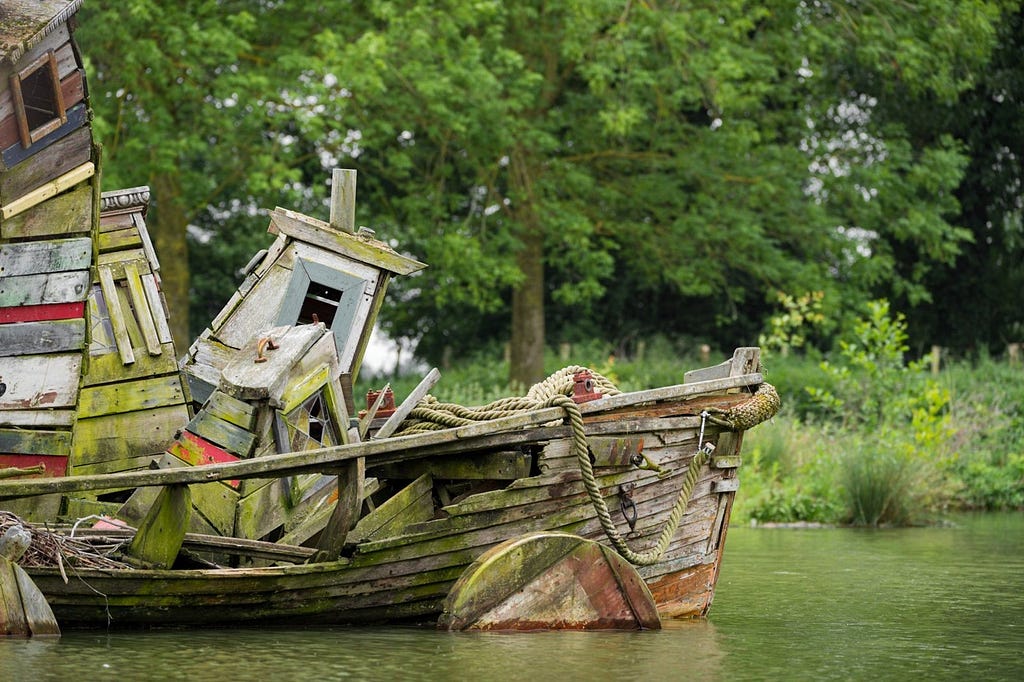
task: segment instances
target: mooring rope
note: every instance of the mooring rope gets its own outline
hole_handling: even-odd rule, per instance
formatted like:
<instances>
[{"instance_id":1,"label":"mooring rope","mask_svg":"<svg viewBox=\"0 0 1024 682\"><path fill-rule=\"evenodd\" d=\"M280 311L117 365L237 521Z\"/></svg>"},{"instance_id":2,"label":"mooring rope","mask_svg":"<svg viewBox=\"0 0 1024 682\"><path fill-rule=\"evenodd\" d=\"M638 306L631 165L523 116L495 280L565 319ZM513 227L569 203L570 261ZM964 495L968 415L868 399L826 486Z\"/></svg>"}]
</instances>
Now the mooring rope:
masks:
<instances>
[{"instance_id":1,"label":"mooring rope","mask_svg":"<svg viewBox=\"0 0 1024 682\"><path fill-rule=\"evenodd\" d=\"M705 423L710 422L734 430L744 430L770 418L778 411L780 400L771 384L763 383L750 399L728 410L714 409L703 412L697 451L690 462L676 501L654 547L644 552L637 552L631 549L616 528L594 472L580 408L571 398L575 374L586 369L578 366L570 366L560 370L532 387L525 397L504 398L480 407L467 407L451 403L441 403L428 394L412 411L396 435L450 428L550 407L561 407L569 418L572 431L572 442L583 483L605 535L619 554L635 565L650 565L658 562L668 547L688 506L701 471L710 459L713 447L703 439ZM591 373L594 388L605 396L621 393L608 379L588 369Z\"/></svg>"}]
</instances>

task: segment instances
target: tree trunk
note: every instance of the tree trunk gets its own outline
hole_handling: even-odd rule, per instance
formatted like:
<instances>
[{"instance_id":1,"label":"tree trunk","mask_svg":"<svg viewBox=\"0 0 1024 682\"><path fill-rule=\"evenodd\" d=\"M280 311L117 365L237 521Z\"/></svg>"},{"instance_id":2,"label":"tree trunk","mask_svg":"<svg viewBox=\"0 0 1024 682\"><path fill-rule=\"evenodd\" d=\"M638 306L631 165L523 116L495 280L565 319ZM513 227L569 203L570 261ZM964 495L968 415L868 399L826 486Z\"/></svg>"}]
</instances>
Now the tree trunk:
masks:
<instances>
[{"instance_id":1,"label":"tree trunk","mask_svg":"<svg viewBox=\"0 0 1024 682\"><path fill-rule=\"evenodd\" d=\"M516 389L525 389L544 378L544 352L545 342L544 297L543 235L537 227L531 226L524 231L523 247L518 256L518 265L524 276L523 282L513 291L512 304L510 366L510 382Z\"/></svg>"},{"instance_id":2,"label":"tree trunk","mask_svg":"<svg viewBox=\"0 0 1024 682\"><path fill-rule=\"evenodd\" d=\"M170 314L170 325L176 351L179 356L187 350L193 340L189 331L189 302L190 274L188 263L188 246L186 238L187 216L181 202L181 193L178 177L167 174L158 174L151 178L153 201L153 211L149 214L147 222L161 268L160 272L161 286Z\"/></svg>"}]
</instances>

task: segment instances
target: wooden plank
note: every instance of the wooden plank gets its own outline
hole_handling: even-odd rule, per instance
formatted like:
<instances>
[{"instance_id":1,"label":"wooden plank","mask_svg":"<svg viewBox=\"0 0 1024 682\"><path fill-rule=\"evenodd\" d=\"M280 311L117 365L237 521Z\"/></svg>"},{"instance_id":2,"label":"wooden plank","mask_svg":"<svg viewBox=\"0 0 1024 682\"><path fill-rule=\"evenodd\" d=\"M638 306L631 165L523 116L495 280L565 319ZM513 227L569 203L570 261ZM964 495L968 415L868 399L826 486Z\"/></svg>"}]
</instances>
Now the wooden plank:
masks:
<instances>
[{"instance_id":1,"label":"wooden plank","mask_svg":"<svg viewBox=\"0 0 1024 682\"><path fill-rule=\"evenodd\" d=\"M216 445L237 457L247 458L251 456L256 443L256 436L247 430L227 422L209 413L205 410L201 410L189 423L187 427L188 431L204 440ZM222 459L215 459L212 461L233 461Z\"/></svg>"},{"instance_id":2,"label":"wooden plank","mask_svg":"<svg viewBox=\"0 0 1024 682\"><path fill-rule=\"evenodd\" d=\"M73 319L41 322L28 322L0 325L0 358L18 355L51 353L82 349L85 344L85 319Z\"/></svg>"},{"instance_id":3,"label":"wooden plank","mask_svg":"<svg viewBox=\"0 0 1024 682\"><path fill-rule=\"evenodd\" d=\"M168 314L154 274L150 273L141 276L142 281L149 307L155 323L158 339L161 344L172 344L173 340L168 323ZM153 269L157 269L154 264Z\"/></svg>"},{"instance_id":4,"label":"wooden plank","mask_svg":"<svg viewBox=\"0 0 1024 682\"><path fill-rule=\"evenodd\" d=\"M68 457L66 453L49 453L33 450L32 452L21 454L0 454L0 468L37 469L41 467L42 471L27 477L62 477L67 474L68 464ZM0 444L0 450L5 450L4 446ZM3 434L0 430L0 439L3 439Z\"/></svg>"},{"instance_id":5,"label":"wooden plank","mask_svg":"<svg viewBox=\"0 0 1024 682\"><path fill-rule=\"evenodd\" d=\"M13 357L4 359L0 381L5 385L0 397L0 410L43 409L73 407L77 401L82 357L80 353Z\"/></svg>"},{"instance_id":6,"label":"wooden plank","mask_svg":"<svg viewBox=\"0 0 1024 682\"><path fill-rule=\"evenodd\" d=\"M0 307L78 302L85 300L89 289L89 271L77 271L0 278Z\"/></svg>"},{"instance_id":7,"label":"wooden plank","mask_svg":"<svg viewBox=\"0 0 1024 682\"><path fill-rule=\"evenodd\" d=\"M125 271L128 290L135 315L141 329L148 353L153 356L162 354L161 343L158 336L153 313L150 309L148 301L137 265L133 262L125 263Z\"/></svg>"},{"instance_id":8,"label":"wooden plank","mask_svg":"<svg viewBox=\"0 0 1024 682\"><path fill-rule=\"evenodd\" d=\"M87 127L83 127L55 142L32 157L31 161L23 161L0 177L0 201L3 205L2 212L4 219L9 218L38 203L67 189L92 176L96 172L91 160L92 148L91 130Z\"/></svg>"},{"instance_id":9,"label":"wooden plank","mask_svg":"<svg viewBox=\"0 0 1024 682\"><path fill-rule=\"evenodd\" d=\"M314 245L330 250L371 266L399 274L407 275L422 269L427 265L401 255L382 242L342 232L333 228L327 223L278 207L271 214L272 225L270 231L275 234L279 232Z\"/></svg>"},{"instance_id":10,"label":"wooden plank","mask_svg":"<svg viewBox=\"0 0 1024 682\"><path fill-rule=\"evenodd\" d=\"M111 269L101 265L98 269L101 288L108 312L113 331L118 352L122 364L127 365L134 363L135 358L128 332L125 313L122 309Z\"/></svg>"},{"instance_id":11,"label":"wooden plank","mask_svg":"<svg viewBox=\"0 0 1024 682\"><path fill-rule=\"evenodd\" d=\"M432 495L433 481L429 474L424 474L387 500L360 520L351 532L353 542L360 542L370 538L387 536L391 531L414 522L427 520L433 513Z\"/></svg>"},{"instance_id":12,"label":"wooden plank","mask_svg":"<svg viewBox=\"0 0 1024 682\"><path fill-rule=\"evenodd\" d=\"M124 460L129 458L159 455L174 442L175 435L188 422L189 416L185 404L133 412L80 419L76 422L75 437L73 443L72 458L75 465L88 465L115 460Z\"/></svg>"},{"instance_id":13,"label":"wooden plank","mask_svg":"<svg viewBox=\"0 0 1024 682\"><path fill-rule=\"evenodd\" d=\"M215 391L204 405L203 409L211 415L248 431L252 431L255 424L255 408L248 403L235 399L223 392Z\"/></svg>"},{"instance_id":14,"label":"wooden plank","mask_svg":"<svg viewBox=\"0 0 1024 682\"><path fill-rule=\"evenodd\" d=\"M555 437L566 437L570 431L567 426L535 428L565 418L562 408L548 408L446 430L330 447L308 451L268 455L231 464L217 464L206 467L166 472L143 472L105 477L83 477L14 483L0 483L0 499L76 490L89 490L114 486L135 487L232 479L263 478L331 470L343 461L358 457L367 457L367 467L458 451L464 452L479 444L488 443L506 446ZM642 405L669 394L693 395L698 388L696 384L627 394L627 399L634 404ZM739 386L752 379L752 383L760 383L760 373L733 379ZM719 382L708 382L708 387L721 388ZM610 398L581 405L587 408ZM620 410L623 403L615 402Z\"/></svg>"},{"instance_id":15,"label":"wooden plank","mask_svg":"<svg viewBox=\"0 0 1024 682\"><path fill-rule=\"evenodd\" d=\"M29 631L33 637L46 636L60 636L60 630L56 619L44 595L35 584L25 570L16 564L12 565L22 605ZM1 563L7 559L0 559ZM4 592L8 591L5 587Z\"/></svg>"},{"instance_id":16,"label":"wooden plank","mask_svg":"<svg viewBox=\"0 0 1024 682\"><path fill-rule=\"evenodd\" d=\"M0 239L18 239L69 235L79 233L88 233L91 228L91 216L93 205L92 190L89 185L83 184L74 189L42 202L9 219L0 220Z\"/></svg>"},{"instance_id":17,"label":"wooden plank","mask_svg":"<svg viewBox=\"0 0 1024 682\"><path fill-rule=\"evenodd\" d=\"M85 303L82 301L73 303L58 303L18 306L0 308L0 324L24 322L37 322L53 320L64 320L84 317Z\"/></svg>"},{"instance_id":18,"label":"wooden plank","mask_svg":"<svg viewBox=\"0 0 1024 682\"><path fill-rule=\"evenodd\" d=\"M139 249L142 245L142 240L134 226L122 229L111 231L110 230L101 232L97 241L98 252L104 254L131 249Z\"/></svg>"},{"instance_id":19,"label":"wooden plank","mask_svg":"<svg viewBox=\"0 0 1024 682\"><path fill-rule=\"evenodd\" d=\"M90 238L75 238L45 241L17 242L0 245L0 271L6 277L71 271L88 269L91 265L92 247Z\"/></svg>"},{"instance_id":20,"label":"wooden plank","mask_svg":"<svg viewBox=\"0 0 1024 682\"><path fill-rule=\"evenodd\" d=\"M122 413L183 404L184 396L178 375L171 376L137 380L115 384L86 387L82 389L79 404L79 412L80 418Z\"/></svg>"},{"instance_id":21,"label":"wooden plank","mask_svg":"<svg viewBox=\"0 0 1024 682\"><path fill-rule=\"evenodd\" d=\"M46 431L30 429L0 429L0 452L14 454L30 454L65 455L70 454L71 436L70 431Z\"/></svg>"},{"instance_id":22,"label":"wooden plank","mask_svg":"<svg viewBox=\"0 0 1024 682\"><path fill-rule=\"evenodd\" d=\"M62 175L22 196L4 203L0 199L0 218L7 220L81 183L95 175L95 165L90 161L76 168L72 168Z\"/></svg>"},{"instance_id":23,"label":"wooden plank","mask_svg":"<svg viewBox=\"0 0 1024 682\"><path fill-rule=\"evenodd\" d=\"M73 409L48 409L44 410L0 410L0 425L27 428L56 427L66 427L70 428L74 421L75 413Z\"/></svg>"},{"instance_id":24,"label":"wooden plank","mask_svg":"<svg viewBox=\"0 0 1024 682\"><path fill-rule=\"evenodd\" d=\"M398 427L421 400L425 397L440 378L440 371L435 367L428 373L395 411L372 437L374 439L381 439L389 437Z\"/></svg>"},{"instance_id":25,"label":"wooden plank","mask_svg":"<svg viewBox=\"0 0 1024 682\"><path fill-rule=\"evenodd\" d=\"M739 478L732 478L712 482L712 492L717 493L736 492L739 488Z\"/></svg>"}]
</instances>

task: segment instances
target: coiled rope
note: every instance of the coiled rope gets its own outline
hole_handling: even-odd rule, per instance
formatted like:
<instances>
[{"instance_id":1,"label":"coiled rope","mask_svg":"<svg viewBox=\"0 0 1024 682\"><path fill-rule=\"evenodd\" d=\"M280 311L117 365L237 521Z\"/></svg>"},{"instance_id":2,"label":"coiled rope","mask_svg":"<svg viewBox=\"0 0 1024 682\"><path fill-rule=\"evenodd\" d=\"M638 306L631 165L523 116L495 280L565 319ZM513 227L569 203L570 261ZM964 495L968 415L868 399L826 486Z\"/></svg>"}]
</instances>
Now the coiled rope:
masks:
<instances>
[{"instance_id":1,"label":"coiled rope","mask_svg":"<svg viewBox=\"0 0 1024 682\"><path fill-rule=\"evenodd\" d=\"M704 442L704 428L707 421L735 430L747 429L773 416L779 409L779 397L773 386L763 383L750 399L728 410L715 409L703 412L697 450L690 462L676 501L654 547L644 552L636 552L629 547L615 525L595 475L579 406L569 397L573 393L574 375L585 368L569 365L532 387L525 397L504 398L480 407L467 407L451 403L441 403L429 394L412 410L395 435L400 435L455 427L549 407L560 407L567 413L572 430L572 441L583 483L605 535L618 553L634 565L652 565L659 561L668 547L688 506L701 470L710 459L714 447ZM598 373L591 371L594 388L605 396L621 393L613 383Z\"/></svg>"}]
</instances>

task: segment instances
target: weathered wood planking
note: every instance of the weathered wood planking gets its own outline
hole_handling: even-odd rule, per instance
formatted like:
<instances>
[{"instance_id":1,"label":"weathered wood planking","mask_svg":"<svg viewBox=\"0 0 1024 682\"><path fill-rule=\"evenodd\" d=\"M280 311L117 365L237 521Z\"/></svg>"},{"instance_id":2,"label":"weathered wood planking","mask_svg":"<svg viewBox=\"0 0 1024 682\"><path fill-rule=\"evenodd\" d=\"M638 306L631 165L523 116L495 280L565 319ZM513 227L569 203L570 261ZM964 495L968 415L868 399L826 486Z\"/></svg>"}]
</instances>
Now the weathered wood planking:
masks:
<instances>
[{"instance_id":1,"label":"weathered wood planking","mask_svg":"<svg viewBox=\"0 0 1024 682\"><path fill-rule=\"evenodd\" d=\"M7 206L30 192L91 161L92 149L91 130L87 127L83 127L53 143L32 157L30 161L23 161L0 177L0 204Z\"/></svg>"},{"instance_id":2,"label":"weathered wood planking","mask_svg":"<svg viewBox=\"0 0 1024 682\"><path fill-rule=\"evenodd\" d=\"M6 387L0 397L0 410L74 407L77 400L82 357L80 353L12 357L4 359L0 379Z\"/></svg>"},{"instance_id":3,"label":"weathered wood planking","mask_svg":"<svg viewBox=\"0 0 1024 682\"><path fill-rule=\"evenodd\" d=\"M80 318L84 318L85 301L70 303L57 303L17 306L0 308L0 324L5 324L21 322L37 322L53 320L62 320Z\"/></svg>"},{"instance_id":4,"label":"weathered wood planking","mask_svg":"<svg viewBox=\"0 0 1024 682\"><path fill-rule=\"evenodd\" d=\"M255 447L256 441L256 436L248 430L235 425L223 420L204 409L197 414L187 426L188 431L219 446L228 452L238 457L250 457Z\"/></svg>"},{"instance_id":5,"label":"weathered wood planking","mask_svg":"<svg viewBox=\"0 0 1024 682\"><path fill-rule=\"evenodd\" d=\"M278 207L271 214L271 227L269 231L273 234L280 232L292 237L346 256L360 262L398 274L407 275L422 269L427 265L401 255L382 242L344 233L334 229L327 223Z\"/></svg>"},{"instance_id":6,"label":"weathered wood planking","mask_svg":"<svg viewBox=\"0 0 1024 682\"><path fill-rule=\"evenodd\" d=\"M0 426L10 426L26 428L55 427L63 427L70 428L74 422L75 413L73 409L47 409L45 410L0 410Z\"/></svg>"},{"instance_id":7,"label":"weathered wood planking","mask_svg":"<svg viewBox=\"0 0 1024 682\"><path fill-rule=\"evenodd\" d=\"M0 152L5 167L15 170L26 163L32 163L31 158L52 146L60 140L70 136L75 130L83 129L88 120L89 111L84 102L67 111L65 122L34 142L27 148L17 144L9 147Z\"/></svg>"},{"instance_id":8,"label":"weathered wood planking","mask_svg":"<svg viewBox=\"0 0 1024 682\"><path fill-rule=\"evenodd\" d=\"M45 273L53 273L89 269L92 259L92 247L90 238L74 238L47 241L17 242L0 245L0 271L7 277Z\"/></svg>"},{"instance_id":9,"label":"weathered wood planking","mask_svg":"<svg viewBox=\"0 0 1024 682\"><path fill-rule=\"evenodd\" d=\"M15 239L70 235L90 232L93 204L92 188L86 184L47 200L11 218L0 221L0 239Z\"/></svg>"},{"instance_id":10,"label":"weathered wood planking","mask_svg":"<svg viewBox=\"0 0 1024 682\"><path fill-rule=\"evenodd\" d=\"M374 537L385 537L404 526L429 519L433 512L432 494L433 480L429 474L423 474L360 520L350 534L351 541L358 543Z\"/></svg>"},{"instance_id":11,"label":"weathered wood planking","mask_svg":"<svg viewBox=\"0 0 1024 682\"><path fill-rule=\"evenodd\" d=\"M112 329L117 350L122 364L129 365L135 362L135 356L133 350L133 345L128 333L127 322L127 317L122 306L111 268L105 265L100 265L97 269L104 301Z\"/></svg>"},{"instance_id":12,"label":"weathered wood planking","mask_svg":"<svg viewBox=\"0 0 1024 682\"><path fill-rule=\"evenodd\" d=\"M132 309L143 336L147 352L151 355L158 355L162 353L161 342L158 336L156 324L154 318L154 312L150 310L149 302L139 271L138 264L134 262L127 262L125 266L126 281ZM157 310L157 314L162 316L162 310Z\"/></svg>"},{"instance_id":13,"label":"weathered wood planking","mask_svg":"<svg viewBox=\"0 0 1024 682\"><path fill-rule=\"evenodd\" d=\"M512 480L529 476L532 460L531 455L517 451L496 451L421 460L399 464L387 465L375 468L375 475L385 479L413 479L427 472L435 479L482 480Z\"/></svg>"},{"instance_id":14,"label":"weathered wood planking","mask_svg":"<svg viewBox=\"0 0 1024 682\"><path fill-rule=\"evenodd\" d=\"M91 160L79 166L71 169L56 178L17 198L5 201L0 198L0 218L7 220L24 212L57 195L62 193L95 176L96 168Z\"/></svg>"},{"instance_id":15,"label":"weathered wood planking","mask_svg":"<svg viewBox=\"0 0 1024 682\"><path fill-rule=\"evenodd\" d=\"M30 469L42 465L43 472L29 477L61 477L66 475L68 464L68 457L66 453L59 453L49 454L42 452L33 452L25 454L0 454L0 469L9 467L21 469ZM5 449L0 445L0 451Z\"/></svg>"},{"instance_id":16,"label":"weathered wood planking","mask_svg":"<svg viewBox=\"0 0 1024 682\"><path fill-rule=\"evenodd\" d=\"M85 319L80 319L8 324L0 326L0 358L19 355L52 353L83 349L85 342Z\"/></svg>"},{"instance_id":17,"label":"weathered wood planking","mask_svg":"<svg viewBox=\"0 0 1024 682\"><path fill-rule=\"evenodd\" d=\"M130 380L163 375L177 374L178 370L176 361L173 356L173 346L170 342L162 345L163 352L159 357L141 353L136 356L135 364L124 366L118 353L114 352L92 356L88 364L88 371L83 380L83 386L93 386L123 380Z\"/></svg>"},{"instance_id":18,"label":"weathered wood planking","mask_svg":"<svg viewBox=\"0 0 1024 682\"><path fill-rule=\"evenodd\" d=\"M0 453L31 455L35 454L68 456L71 449L71 433L67 431L46 431L30 429L8 429L0 428ZM47 475L59 475L49 471Z\"/></svg>"},{"instance_id":19,"label":"weathered wood planking","mask_svg":"<svg viewBox=\"0 0 1024 682\"><path fill-rule=\"evenodd\" d=\"M280 267L276 267L267 274L257 296L255 288L248 297L229 300L224 310L231 308L229 315L218 315L211 325L215 338L224 344L233 348L240 348L276 325L276 318L293 271Z\"/></svg>"},{"instance_id":20,"label":"weathered wood planking","mask_svg":"<svg viewBox=\"0 0 1024 682\"><path fill-rule=\"evenodd\" d=\"M130 249L136 249L142 247L142 239L134 225L129 227L117 230L101 232L97 241L98 251L103 254Z\"/></svg>"},{"instance_id":21,"label":"weathered wood planking","mask_svg":"<svg viewBox=\"0 0 1024 682\"><path fill-rule=\"evenodd\" d=\"M173 340L169 326L167 308L154 273L142 275L141 279L150 310L155 323L158 339L161 344L171 344ZM154 264L153 269L157 269Z\"/></svg>"},{"instance_id":22,"label":"weathered wood planking","mask_svg":"<svg viewBox=\"0 0 1024 682\"><path fill-rule=\"evenodd\" d=\"M187 409L184 405L174 405L167 407L159 407L147 410L89 418L80 418L77 422L72 456L74 465L89 465L114 460L123 460L135 457L159 455L173 443L177 431L184 427L189 417Z\"/></svg>"},{"instance_id":23,"label":"weathered wood planking","mask_svg":"<svg viewBox=\"0 0 1024 682\"><path fill-rule=\"evenodd\" d=\"M185 430L180 435L167 449L168 453L175 456L183 462L193 466L201 466L211 464L238 461L238 456L225 450L195 433ZM224 482L236 488L241 484L238 480Z\"/></svg>"},{"instance_id":24,"label":"weathered wood planking","mask_svg":"<svg viewBox=\"0 0 1024 682\"><path fill-rule=\"evenodd\" d=\"M223 392L216 391L204 406L204 410L213 416L251 432L255 425L255 408L248 403L235 399Z\"/></svg>"},{"instance_id":25,"label":"weathered wood planking","mask_svg":"<svg viewBox=\"0 0 1024 682\"><path fill-rule=\"evenodd\" d=\"M137 380L116 384L85 387L81 392L79 407L79 417L89 417L123 413L181 404L185 403L181 384L177 375Z\"/></svg>"}]
</instances>

